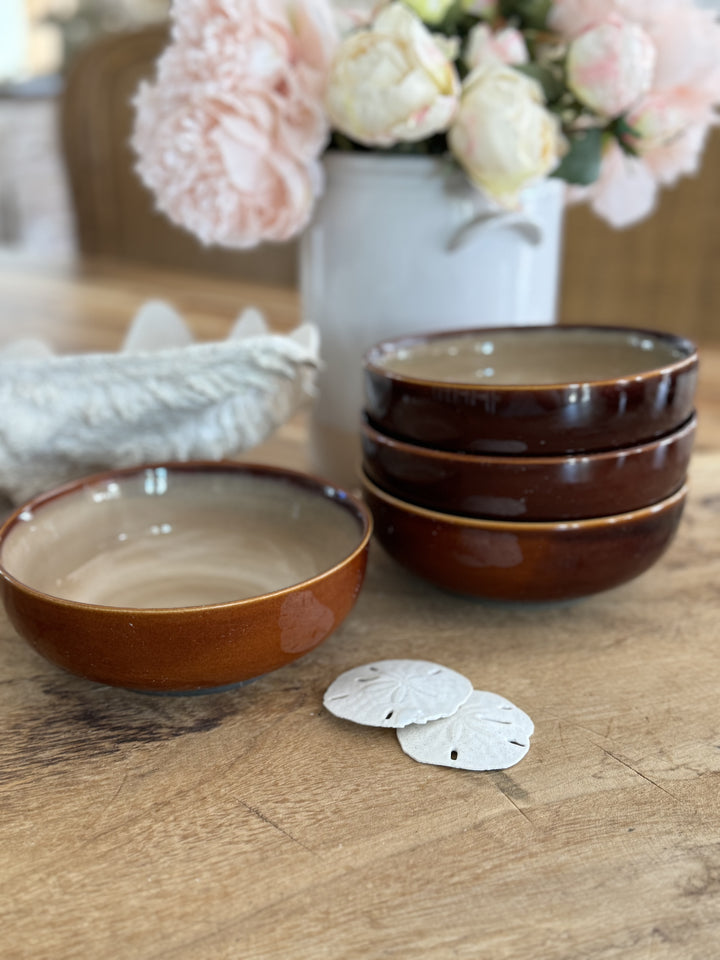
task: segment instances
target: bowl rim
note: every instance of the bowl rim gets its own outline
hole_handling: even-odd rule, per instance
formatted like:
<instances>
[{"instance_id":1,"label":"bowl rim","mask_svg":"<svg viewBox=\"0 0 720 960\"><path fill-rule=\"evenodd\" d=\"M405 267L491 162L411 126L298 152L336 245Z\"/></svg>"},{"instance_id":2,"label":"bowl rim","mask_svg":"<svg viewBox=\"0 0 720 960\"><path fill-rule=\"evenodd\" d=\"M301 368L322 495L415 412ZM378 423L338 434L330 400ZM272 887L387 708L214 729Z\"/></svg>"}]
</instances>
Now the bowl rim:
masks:
<instances>
[{"instance_id":1,"label":"bowl rim","mask_svg":"<svg viewBox=\"0 0 720 960\"><path fill-rule=\"evenodd\" d=\"M374 521L370 510L360 499L342 487L309 473L262 463L223 460L161 461L144 463L140 465L106 470L69 481L40 494L17 507L0 526L0 580L23 592L46 602L83 612L98 611L106 615L131 614L135 617L160 616L172 617L181 614L197 614L217 610L249 607L259 602L292 594L300 589L307 589L352 563L367 549L373 532ZM50 503L90 487L119 478L129 478L157 468L187 473L248 473L267 476L279 481L288 481L315 492L352 514L359 523L359 542L352 551L331 567L312 577L277 590L246 598L210 604L172 607L131 607L82 602L60 597L32 587L16 577L6 569L2 559L3 547L8 536L18 525L24 512L37 510Z\"/></svg>"},{"instance_id":2,"label":"bowl rim","mask_svg":"<svg viewBox=\"0 0 720 960\"><path fill-rule=\"evenodd\" d=\"M679 373L698 365L698 347L692 340L677 334L645 328L627 327L620 325L566 324L499 326L444 330L436 330L387 338L376 343L365 352L363 359L363 371L396 383L443 390L463 389L474 392L547 391L567 390L583 386L590 386L596 389L649 380L672 372ZM531 331L547 331L552 336L558 332L577 331L588 331L596 333L622 333L642 335L673 345L684 352L685 356L677 361L618 378L587 380L570 380L547 383L495 384L433 379L407 375L389 370L378 363L377 358L393 348L395 352L403 345L409 345L459 337L513 333L522 335Z\"/></svg>"},{"instance_id":3,"label":"bowl rim","mask_svg":"<svg viewBox=\"0 0 720 960\"><path fill-rule=\"evenodd\" d=\"M467 517L455 514L449 514L416 505L389 494L371 480L363 470L361 476L363 488L391 506L403 512L417 515L423 519L465 528L486 529L516 533L531 531L549 532L553 531L562 532L573 530L585 530L634 522L639 519L659 514L683 501L688 493L689 485L687 481L669 497L650 505L632 511L600 517L576 520L556 521L512 521Z\"/></svg>"},{"instance_id":4,"label":"bowl rim","mask_svg":"<svg viewBox=\"0 0 720 960\"><path fill-rule=\"evenodd\" d=\"M698 414L694 410L689 418L673 430L645 442L584 453L572 453L534 456L525 454L513 455L447 450L393 437L374 425L365 411L363 415L360 430L363 437L367 437L372 441L422 459L439 460L471 466L495 466L559 467L572 461L594 462L611 461L618 458L644 454L683 440L697 431Z\"/></svg>"}]
</instances>

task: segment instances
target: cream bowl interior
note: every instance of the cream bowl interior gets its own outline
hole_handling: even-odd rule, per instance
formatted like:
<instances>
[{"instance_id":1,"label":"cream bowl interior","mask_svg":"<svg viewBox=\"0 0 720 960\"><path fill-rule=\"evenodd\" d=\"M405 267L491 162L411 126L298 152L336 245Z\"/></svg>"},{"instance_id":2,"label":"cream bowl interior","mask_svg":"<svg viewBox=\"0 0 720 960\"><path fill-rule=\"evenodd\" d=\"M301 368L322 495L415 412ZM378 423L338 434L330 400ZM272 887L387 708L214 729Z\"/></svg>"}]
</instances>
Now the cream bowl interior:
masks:
<instances>
[{"instance_id":1,"label":"cream bowl interior","mask_svg":"<svg viewBox=\"0 0 720 960\"><path fill-rule=\"evenodd\" d=\"M0 554L0 563L6 574L35 591L69 601L120 608L176 608L222 604L275 592L318 576L340 563L360 545L364 536L358 517L343 505L343 494L330 487L324 488L264 468L256 473L211 466L201 469L179 466L147 468L85 483L26 509L5 536Z\"/></svg>"},{"instance_id":2,"label":"cream bowl interior","mask_svg":"<svg viewBox=\"0 0 720 960\"><path fill-rule=\"evenodd\" d=\"M368 355L369 364L389 374L408 379L442 382L507 386L540 385L598 382L628 378L674 365L693 355L695 347L680 338L647 332L612 328L562 327L544 327L478 331L413 338L378 345Z\"/></svg>"}]
</instances>

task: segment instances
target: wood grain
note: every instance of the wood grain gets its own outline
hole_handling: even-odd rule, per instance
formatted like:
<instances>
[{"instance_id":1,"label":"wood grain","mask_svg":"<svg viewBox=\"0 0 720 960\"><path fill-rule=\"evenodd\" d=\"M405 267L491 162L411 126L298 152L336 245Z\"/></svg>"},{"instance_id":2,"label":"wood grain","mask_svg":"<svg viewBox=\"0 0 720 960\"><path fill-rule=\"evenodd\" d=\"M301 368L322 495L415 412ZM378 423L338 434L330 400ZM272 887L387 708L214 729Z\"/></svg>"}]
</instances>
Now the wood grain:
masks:
<instances>
[{"instance_id":1,"label":"wood grain","mask_svg":"<svg viewBox=\"0 0 720 960\"><path fill-rule=\"evenodd\" d=\"M362 960L429 958L436 960L713 960L720 940L720 722L717 705L720 550L720 452L717 405L700 403L708 440L694 459L691 500L676 543L653 571L623 588L577 603L531 607L483 603L449 595L418 581L373 547L366 586L352 615L330 641L295 664L229 693L193 698L148 697L92 685L61 673L38 657L0 619L0 863L3 960L73 960L92 956L126 960ZM437 660L468 675L477 687L504 694L533 716L537 729L528 758L506 773L476 774L418 765L402 753L391 731L365 730L323 712L322 692L342 670L376 659L407 656ZM75 275L0 263L4 337L51 329L68 350L86 338L98 349L118 342L129 312L148 294L170 291L201 333L212 337L229 323L243 298L253 298L280 323L293 322L295 299L240 287L206 287L188 277L167 288L163 275L92 266ZM304 432L301 418L274 439L274 457L302 462ZM720 355L712 353L707 369L719 371Z\"/></svg>"},{"instance_id":2,"label":"wood grain","mask_svg":"<svg viewBox=\"0 0 720 960\"><path fill-rule=\"evenodd\" d=\"M2 875L6 884L3 955L8 958L102 956L118 958L312 958L534 956L555 960L593 960L600 957L706 960L714 955L719 928L720 850L717 618L718 536L720 528L719 456L706 454L696 461L694 496L678 541L662 565L633 585L581 603L532 609L470 602L421 585L375 549L367 585L354 616L324 647L301 662L229 694L192 699L149 698L97 687L57 673L2 627ZM343 669L389 655L436 659L468 675L477 686L504 693L533 716L538 727L528 759L506 773L478 775L416 765L401 753L392 733L353 727L322 712L322 691Z\"/></svg>"}]
</instances>

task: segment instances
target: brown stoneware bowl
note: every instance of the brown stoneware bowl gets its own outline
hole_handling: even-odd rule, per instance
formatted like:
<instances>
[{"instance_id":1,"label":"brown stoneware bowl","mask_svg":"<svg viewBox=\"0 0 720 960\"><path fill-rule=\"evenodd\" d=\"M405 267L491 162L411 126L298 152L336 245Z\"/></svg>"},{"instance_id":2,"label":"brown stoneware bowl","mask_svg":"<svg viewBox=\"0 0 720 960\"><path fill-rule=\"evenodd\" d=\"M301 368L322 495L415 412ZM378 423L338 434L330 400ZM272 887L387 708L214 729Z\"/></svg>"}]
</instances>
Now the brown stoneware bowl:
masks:
<instances>
[{"instance_id":1,"label":"brown stoneware bowl","mask_svg":"<svg viewBox=\"0 0 720 960\"><path fill-rule=\"evenodd\" d=\"M641 330L584 326L550 326L485 329L421 335L379 343L366 354L364 365L366 410L374 426L399 439L450 451L512 455L549 455L601 451L640 443L671 433L692 416L698 361L695 345L681 337Z\"/></svg>"},{"instance_id":2,"label":"brown stoneware bowl","mask_svg":"<svg viewBox=\"0 0 720 960\"><path fill-rule=\"evenodd\" d=\"M17 510L0 531L0 580L5 608L18 633L50 661L86 679L141 691L194 692L229 686L281 667L320 645L352 609L363 581L372 522L366 507L344 492L299 473L262 466L227 463L157 464L103 474L70 484L39 497Z\"/></svg>"},{"instance_id":3,"label":"brown stoneware bowl","mask_svg":"<svg viewBox=\"0 0 720 960\"><path fill-rule=\"evenodd\" d=\"M374 515L376 537L389 554L412 572L442 588L467 595L505 601L536 602L566 600L590 595L620 585L644 573L657 561L673 539L683 511L687 490L686 486L658 504L632 512L599 519L553 523L537 523L481 520L430 511L390 496L364 476L364 496Z\"/></svg>"},{"instance_id":4,"label":"brown stoneware bowl","mask_svg":"<svg viewBox=\"0 0 720 960\"><path fill-rule=\"evenodd\" d=\"M685 481L696 429L696 419L694 415L685 425L663 438L640 445L602 453L547 457L503 457L495 455L459 454L409 444L394 439L374 429L366 421L361 428L364 471L377 485L394 496L427 508L471 517L544 521L592 518L632 511L667 498L681 487Z\"/></svg>"}]
</instances>

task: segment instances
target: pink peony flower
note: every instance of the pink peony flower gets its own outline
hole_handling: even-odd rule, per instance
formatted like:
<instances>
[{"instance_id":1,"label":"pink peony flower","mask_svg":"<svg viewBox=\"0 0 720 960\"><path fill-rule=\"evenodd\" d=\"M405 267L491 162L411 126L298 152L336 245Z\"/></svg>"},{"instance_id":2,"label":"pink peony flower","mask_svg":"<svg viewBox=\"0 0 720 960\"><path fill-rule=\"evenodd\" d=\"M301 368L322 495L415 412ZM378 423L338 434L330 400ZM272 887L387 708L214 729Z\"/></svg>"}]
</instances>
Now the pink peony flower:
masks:
<instances>
[{"instance_id":1,"label":"pink peony flower","mask_svg":"<svg viewBox=\"0 0 720 960\"><path fill-rule=\"evenodd\" d=\"M464 59L467 66L471 70L479 66L491 63L500 64L516 65L528 63L529 55L525 39L519 30L509 27L495 32L486 24L479 24L472 29L469 37Z\"/></svg>"},{"instance_id":2,"label":"pink peony flower","mask_svg":"<svg viewBox=\"0 0 720 960\"><path fill-rule=\"evenodd\" d=\"M570 44L567 61L568 85L579 100L599 114L609 117L618 117L649 91L653 78L656 56L656 50L647 32L640 26L616 15L612 15L580 33Z\"/></svg>"},{"instance_id":3,"label":"pink peony flower","mask_svg":"<svg viewBox=\"0 0 720 960\"><path fill-rule=\"evenodd\" d=\"M720 32L715 11L698 7L694 0L554 0L550 21L552 27L568 38L572 38L610 16L618 15L642 27L648 33L657 51L657 59L653 87L663 89L683 84L697 88L706 86L709 77L720 70L718 47ZM714 95L717 96L717 76L714 81Z\"/></svg>"},{"instance_id":4,"label":"pink peony flower","mask_svg":"<svg viewBox=\"0 0 720 960\"><path fill-rule=\"evenodd\" d=\"M643 158L646 165L660 183L666 186L674 185L681 176L694 176L699 172L702 155L709 131L709 124L695 124L687 127L673 139L644 154Z\"/></svg>"},{"instance_id":5,"label":"pink peony flower","mask_svg":"<svg viewBox=\"0 0 720 960\"><path fill-rule=\"evenodd\" d=\"M664 91L683 89L699 103L709 105L720 102L720 26L715 12L682 3L675 4L665 15L658 14L646 21L646 29L657 51L657 61L653 85L653 90Z\"/></svg>"},{"instance_id":6,"label":"pink peony flower","mask_svg":"<svg viewBox=\"0 0 720 960\"><path fill-rule=\"evenodd\" d=\"M665 4L667 0L605 0L554 0L549 17L549 26L568 37L574 37L589 28L596 25L613 14L619 15L638 23L644 24L644 18L652 6L657 9Z\"/></svg>"},{"instance_id":7,"label":"pink peony flower","mask_svg":"<svg viewBox=\"0 0 720 960\"><path fill-rule=\"evenodd\" d=\"M657 198L658 184L652 172L642 160L625 154L617 143L613 142L606 150L600 178L590 187L569 187L567 192L568 202L588 202L596 214L618 229L625 228L649 216L654 210Z\"/></svg>"},{"instance_id":8,"label":"pink peony flower","mask_svg":"<svg viewBox=\"0 0 720 960\"><path fill-rule=\"evenodd\" d=\"M576 37L611 15L624 17L645 31L655 50L655 65L649 90L631 109L627 119L636 134L626 136L627 144L637 152L637 157L628 157L616 143L605 153L600 180L590 188L570 189L570 199L585 199L592 203L593 209L616 226L626 226L645 217L653 210L659 185L672 185L680 177L697 173L709 129L717 122L717 108L720 103L720 25L715 12L699 8L693 0L555 0L551 21L553 27L569 38Z\"/></svg>"},{"instance_id":9,"label":"pink peony flower","mask_svg":"<svg viewBox=\"0 0 720 960\"><path fill-rule=\"evenodd\" d=\"M327 140L328 128L323 102L327 74L336 43L331 11L325 0L176 0L173 9L172 43L159 59L155 82L142 84L135 99L136 114L133 144L138 156L137 171L155 196L157 207L176 223L195 234L203 243L245 248L267 241L285 241L299 232L308 222L321 181L318 157Z\"/></svg>"},{"instance_id":10,"label":"pink peony flower","mask_svg":"<svg viewBox=\"0 0 720 960\"><path fill-rule=\"evenodd\" d=\"M388 4L389 0L331 0L334 11L335 21L339 31L343 35L356 29L369 26L383 7Z\"/></svg>"},{"instance_id":11,"label":"pink peony flower","mask_svg":"<svg viewBox=\"0 0 720 960\"><path fill-rule=\"evenodd\" d=\"M611 0L555 0L549 15L549 26L566 37L572 38L578 35L583 31L600 22L608 15L617 11L616 4Z\"/></svg>"},{"instance_id":12,"label":"pink peony flower","mask_svg":"<svg viewBox=\"0 0 720 960\"><path fill-rule=\"evenodd\" d=\"M688 13L692 17L712 18L716 15L711 11L699 9L695 0L554 0L548 21L551 27L568 37L573 37L615 13L648 29L657 22Z\"/></svg>"}]
</instances>

